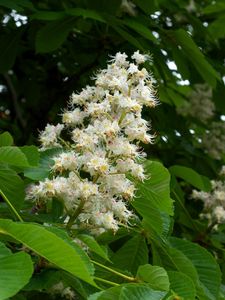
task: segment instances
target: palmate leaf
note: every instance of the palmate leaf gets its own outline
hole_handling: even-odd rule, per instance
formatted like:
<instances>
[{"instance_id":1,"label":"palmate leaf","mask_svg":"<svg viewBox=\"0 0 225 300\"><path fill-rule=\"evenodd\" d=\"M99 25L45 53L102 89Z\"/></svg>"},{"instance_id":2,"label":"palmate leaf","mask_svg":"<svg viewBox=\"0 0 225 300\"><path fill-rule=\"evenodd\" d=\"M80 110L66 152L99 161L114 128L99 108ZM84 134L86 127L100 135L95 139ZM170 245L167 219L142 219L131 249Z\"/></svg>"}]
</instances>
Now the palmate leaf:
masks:
<instances>
[{"instance_id":1,"label":"palmate leaf","mask_svg":"<svg viewBox=\"0 0 225 300\"><path fill-rule=\"evenodd\" d=\"M197 271L201 286L204 291L205 295L210 299L214 300L218 299L218 296L221 279L221 273L219 267L216 262L213 256L205 249L200 246L189 241L179 239L174 237L170 238L170 242L173 247L179 250L192 262L194 266Z\"/></svg>"},{"instance_id":2,"label":"palmate leaf","mask_svg":"<svg viewBox=\"0 0 225 300\"><path fill-rule=\"evenodd\" d=\"M168 247L161 246L163 247L157 247L153 244L152 243L153 257L153 263L157 265L163 266L167 271L169 270L174 271L178 271L185 274L187 276L192 280L196 287L199 285L199 280L197 272L193 264L189 258L185 256L182 252L177 249L167 246Z\"/></svg>"},{"instance_id":3,"label":"palmate leaf","mask_svg":"<svg viewBox=\"0 0 225 300\"><path fill-rule=\"evenodd\" d=\"M92 266L91 262L84 259L81 254L82 250L76 251L76 249L60 238L53 233L49 231L38 225L23 223L16 223L9 220L0 219L0 233L8 235L23 244L34 252L43 257L58 267L74 275L90 284L95 285L90 270L92 270Z\"/></svg>"},{"instance_id":4,"label":"palmate leaf","mask_svg":"<svg viewBox=\"0 0 225 300\"><path fill-rule=\"evenodd\" d=\"M136 274L137 270L140 265L144 265L148 263L148 250L145 238L141 235L140 234L133 237L124 244L114 255L111 259L115 266L120 269L122 270L126 270L130 272L134 275Z\"/></svg>"},{"instance_id":5,"label":"palmate leaf","mask_svg":"<svg viewBox=\"0 0 225 300\"><path fill-rule=\"evenodd\" d=\"M23 252L18 253L6 256L0 258L0 300L4 300L14 295L27 284L33 272L33 264L31 259L29 255Z\"/></svg>"}]
</instances>

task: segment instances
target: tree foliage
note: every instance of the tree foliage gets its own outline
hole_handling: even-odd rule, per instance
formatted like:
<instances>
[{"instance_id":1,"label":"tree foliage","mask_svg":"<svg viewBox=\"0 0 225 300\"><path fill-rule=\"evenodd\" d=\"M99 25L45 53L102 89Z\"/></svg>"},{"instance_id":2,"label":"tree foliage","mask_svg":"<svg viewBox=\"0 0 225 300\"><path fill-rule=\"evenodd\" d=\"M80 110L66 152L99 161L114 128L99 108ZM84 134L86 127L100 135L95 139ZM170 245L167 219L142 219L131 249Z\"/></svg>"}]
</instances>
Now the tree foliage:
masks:
<instances>
[{"instance_id":1,"label":"tree foliage","mask_svg":"<svg viewBox=\"0 0 225 300\"><path fill-rule=\"evenodd\" d=\"M2 28L0 35L0 129L0 237L0 300L53 299L55 287L68 292L74 290L78 299L97 300L175 299L223 300L225 291L225 264L224 260L225 230L224 222L216 224L200 217L202 211L206 214L203 202L195 201L191 198L193 188L209 194L212 189L213 180L218 180L221 168L225 163L225 103L223 97L225 93L224 78L225 4L223 0L190 1L182 0L135 0L131 1L111 0L62 0L58 1L0 0L0 9ZM60 149L38 150L38 133L49 123L58 123L59 113L73 92L80 91L87 85L94 84L91 79L100 68L104 68L109 57L118 52L125 52L130 55L137 50L152 55L152 63L144 67L151 70L155 79L160 103L154 112L146 109L144 113L145 119L151 120L156 137L154 145L142 145L148 156L144 166L150 178L138 184L136 198L131 204L137 216L136 224L131 224L129 229L121 227L116 234L110 231L94 237L78 229L68 230L64 228L63 207L59 201L54 201L43 212L25 200L25 189L29 184L51 176L52 158ZM67 293L58 294L59 299L69 297ZM209 101L212 109L207 111ZM201 115L204 110L206 119Z\"/></svg>"}]
</instances>

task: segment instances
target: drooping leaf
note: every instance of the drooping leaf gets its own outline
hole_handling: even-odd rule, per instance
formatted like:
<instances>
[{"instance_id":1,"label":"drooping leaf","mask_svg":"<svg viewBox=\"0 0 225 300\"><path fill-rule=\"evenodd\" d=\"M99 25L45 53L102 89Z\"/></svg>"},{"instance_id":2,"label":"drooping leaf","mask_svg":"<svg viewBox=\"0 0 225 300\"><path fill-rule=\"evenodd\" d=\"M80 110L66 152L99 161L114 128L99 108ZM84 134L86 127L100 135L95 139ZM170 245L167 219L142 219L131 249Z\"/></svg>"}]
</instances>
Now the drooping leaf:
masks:
<instances>
[{"instance_id":1,"label":"drooping leaf","mask_svg":"<svg viewBox=\"0 0 225 300\"><path fill-rule=\"evenodd\" d=\"M213 87L217 86L216 85L216 81L220 79L220 78L218 74L215 70L208 62L200 50L195 43L192 38L186 31L182 29L177 29L179 30L174 31L174 36L177 41L178 44L182 49L186 56L194 66L206 82Z\"/></svg>"},{"instance_id":2,"label":"drooping leaf","mask_svg":"<svg viewBox=\"0 0 225 300\"><path fill-rule=\"evenodd\" d=\"M143 47L137 39L128 32L122 28L116 25L111 25L115 31L117 31L119 34L121 36L131 44L134 46L135 46L135 48L143 50Z\"/></svg>"},{"instance_id":3,"label":"drooping leaf","mask_svg":"<svg viewBox=\"0 0 225 300\"><path fill-rule=\"evenodd\" d=\"M183 166L175 165L171 167L170 166L169 170L171 173L177 177L181 178L195 187L206 192L209 192L211 189L211 184L209 179L205 176L199 174L194 170L190 168Z\"/></svg>"},{"instance_id":4,"label":"drooping leaf","mask_svg":"<svg viewBox=\"0 0 225 300\"><path fill-rule=\"evenodd\" d=\"M23 252L21 252L14 254L10 255L0 258L0 300L5 300L14 295L27 284L29 280L32 275L33 269L33 264L31 259L29 255Z\"/></svg>"},{"instance_id":5,"label":"drooping leaf","mask_svg":"<svg viewBox=\"0 0 225 300\"><path fill-rule=\"evenodd\" d=\"M22 31L20 30L10 32L5 35L1 35L0 38L0 73L4 73L11 69L15 61L18 49L19 42L21 35ZM7 1L4 2L8 2L8 0Z\"/></svg>"},{"instance_id":6,"label":"drooping leaf","mask_svg":"<svg viewBox=\"0 0 225 300\"><path fill-rule=\"evenodd\" d=\"M145 38L151 41L156 42L157 42L157 40L148 27L147 27L139 22L136 21L132 18L125 18L127 19L123 20L123 24L127 25L129 27L134 30L139 34L143 36Z\"/></svg>"},{"instance_id":7,"label":"drooping leaf","mask_svg":"<svg viewBox=\"0 0 225 300\"><path fill-rule=\"evenodd\" d=\"M66 39L69 33L72 29L74 26L74 18L69 17L62 20L53 21L47 24L42 28L38 31L36 38L35 46L38 53L44 53L53 51L60 47L62 44Z\"/></svg>"},{"instance_id":8,"label":"drooping leaf","mask_svg":"<svg viewBox=\"0 0 225 300\"><path fill-rule=\"evenodd\" d=\"M67 243L53 233L38 225L31 224L25 223L15 223L9 220L0 219L0 233L11 236L19 242L23 244L34 252L43 257L58 267L91 284L95 285L92 278L92 274L89 273L90 268L77 251ZM91 265L91 262L88 263Z\"/></svg>"}]
</instances>

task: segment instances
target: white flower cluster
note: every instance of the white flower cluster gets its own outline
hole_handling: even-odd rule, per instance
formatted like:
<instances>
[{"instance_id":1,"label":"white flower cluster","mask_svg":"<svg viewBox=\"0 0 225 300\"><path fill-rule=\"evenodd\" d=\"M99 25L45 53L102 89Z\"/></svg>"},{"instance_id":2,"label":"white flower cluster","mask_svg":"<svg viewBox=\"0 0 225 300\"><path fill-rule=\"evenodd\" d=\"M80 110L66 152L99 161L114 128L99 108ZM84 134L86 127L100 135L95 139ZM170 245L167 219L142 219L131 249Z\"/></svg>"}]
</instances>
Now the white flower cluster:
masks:
<instances>
[{"instance_id":1,"label":"white flower cluster","mask_svg":"<svg viewBox=\"0 0 225 300\"><path fill-rule=\"evenodd\" d=\"M211 157L215 159L221 159L225 154L225 122L219 121L217 122L212 122L208 130L205 131L201 138L202 138L202 146Z\"/></svg>"},{"instance_id":2,"label":"white flower cluster","mask_svg":"<svg viewBox=\"0 0 225 300\"><path fill-rule=\"evenodd\" d=\"M49 289L49 293L54 297L52 298L57 298L58 294L59 295L64 299L70 300L74 300L77 299L75 292L69 287L65 287L62 281L60 281L60 282L54 285Z\"/></svg>"},{"instance_id":3,"label":"white flower cluster","mask_svg":"<svg viewBox=\"0 0 225 300\"><path fill-rule=\"evenodd\" d=\"M131 180L127 178L127 174L144 181L145 175L141 160L145 155L139 148L139 142L152 143L153 137L149 132L150 126L147 121L142 118L141 114L143 106L154 107L157 103L153 86L153 81L147 70L139 66L149 59L149 55L141 55L138 50L132 55L133 62L128 62L126 53L117 53L108 66L97 74L94 86L88 86L78 94L72 94L69 109L63 113L62 119L64 124L48 125L40 135L42 150L57 146L63 147L61 153L52 158L54 162L51 170L53 175L52 179L47 179L29 187L26 198L38 201L46 201L55 197L64 202L65 209L70 217L82 226L89 228L92 232L97 234L109 229L116 231L120 223L126 224L133 213L127 207L128 202L134 197L135 187ZM59 136L64 128L70 136L69 141L65 141Z\"/></svg>"},{"instance_id":4,"label":"white flower cluster","mask_svg":"<svg viewBox=\"0 0 225 300\"><path fill-rule=\"evenodd\" d=\"M223 178L220 179L222 180L215 181L213 180L211 181L212 185L212 191L210 192L205 192L194 190L193 189L192 196L193 199L202 200L203 202L204 208L203 206L203 211L200 216L201 217L209 220L209 225L213 224L214 225L222 223L225 223L225 170L225 166L223 166L221 171L220 174Z\"/></svg>"},{"instance_id":5,"label":"white flower cluster","mask_svg":"<svg viewBox=\"0 0 225 300\"><path fill-rule=\"evenodd\" d=\"M212 89L206 84L196 84L194 89L190 95L189 102L177 108L178 114L185 116L190 116L202 122L204 125L200 130L196 130L196 141L199 141L197 146L205 150L212 158L217 159L221 159L225 154L225 123L221 121L216 121L212 122L212 118L214 117L215 113L215 106L211 99L212 97ZM192 127L195 128L195 125L192 124Z\"/></svg>"},{"instance_id":6,"label":"white flower cluster","mask_svg":"<svg viewBox=\"0 0 225 300\"><path fill-rule=\"evenodd\" d=\"M177 108L178 115L179 114L185 116L190 116L199 120L205 124L206 124L208 120L212 118L214 116L215 106L211 99L212 97L212 89L206 84L197 84L194 86L194 90L190 93L189 97L189 101Z\"/></svg>"}]
</instances>

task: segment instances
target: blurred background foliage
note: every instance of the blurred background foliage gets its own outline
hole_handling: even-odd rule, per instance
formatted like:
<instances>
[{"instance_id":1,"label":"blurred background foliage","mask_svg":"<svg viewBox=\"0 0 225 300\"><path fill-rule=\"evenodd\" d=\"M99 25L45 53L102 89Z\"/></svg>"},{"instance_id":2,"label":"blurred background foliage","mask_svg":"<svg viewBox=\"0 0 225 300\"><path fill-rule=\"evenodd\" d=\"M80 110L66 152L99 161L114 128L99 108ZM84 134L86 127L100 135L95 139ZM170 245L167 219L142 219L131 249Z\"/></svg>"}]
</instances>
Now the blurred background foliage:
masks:
<instances>
[{"instance_id":1,"label":"blurred background foliage","mask_svg":"<svg viewBox=\"0 0 225 300\"><path fill-rule=\"evenodd\" d=\"M49 123L56 124L60 119L60 114L66 106L72 92L78 92L87 85L94 84L92 79L98 70L105 67L109 58L117 52L125 52L129 55L138 49L143 53L152 54L152 63L146 66L153 74L160 104L153 110L145 110L144 117L152 122L152 131L156 133L155 145L143 145L150 159L160 160L169 169L172 176L171 185L171 193L175 206L175 235L189 238L217 254L221 269L225 269L224 259L225 227L221 224L221 232L210 237L207 224L198 220L198 215L201 211L201 204L191 201L189 197L193 186L204 191L210 191L210 179L216 178L221 168L225 163L225 53L225 0L135 0L131 1L125 0L38 0L0 0L1 27L0 36L0 128L2 132L6 130L12 134L16 145L38 144L38 133ZM207 98L210 98L213 114L205 119L200 112L207 108Z\"/></svg>"},{"instance_id":2,"label":"blurred background foliage","mask_svg":"<svg viewBox=\"0 0 225 300\"><path fill-rule=\"evenodd\" d=\"M221 0L190 1L182 0L136 0L132 1L110 0L64 0L58 1L0 0L1 27L0 41L0 127L2 131L7 130L13 135L17 145L37 143L38 132L44 128L47 123L56 123L72 92L80 91L85 85L94 83L90 80L98 69L105 67L107 59L118 51L130 54L137 49L152 54L152 64L146 67L151 70L156 80L156 86L161 104L154 110L144 112L147 119L152 120L152 127L157 136L155 145L146 148L149 157L162 160L167 167L177 164L195 168L198 172L214 178L224 160L225 145L220 145L220 155L215 159L202 144L201 134L207 133L212 122L223 122L225 117L225 88L224 47L225 25L225 2ZM185 116L176 112L190 101L190 96L197 84L204 84L210 89L215 107L215 112L212 118L206 122L200 118L193 118L190 113ZM190 104L189 111L193 110Z\"/></svg>"}]
</instances>

